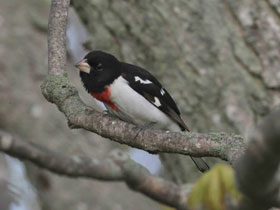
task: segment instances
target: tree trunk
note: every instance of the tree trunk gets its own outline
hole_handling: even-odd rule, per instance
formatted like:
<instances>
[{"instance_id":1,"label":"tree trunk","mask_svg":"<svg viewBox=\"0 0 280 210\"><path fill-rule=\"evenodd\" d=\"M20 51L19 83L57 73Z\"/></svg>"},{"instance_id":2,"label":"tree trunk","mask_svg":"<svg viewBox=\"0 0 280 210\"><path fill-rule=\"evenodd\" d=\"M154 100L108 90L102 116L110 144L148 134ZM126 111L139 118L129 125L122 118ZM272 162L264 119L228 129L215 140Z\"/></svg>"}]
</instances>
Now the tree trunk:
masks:
<instances>
[{"instance_id":1,"label":"tree trunk","mask_svg":"<svg viewBox=\"0 0 280 210\"><path fill-rule=\"evenodd\" d=\"M279 1L265 0L191 0L187 1L181 0L174 1L160 0L156 1L116 0L85 0L83 1L72 1L72 5L76 10L90 33L89 44L91 49L98 49L112 53L124 61L145 67L161 81L174 98L177 103L185 121L192 131L208 132L215 131L235 132L243 135L268 113L280 104L280 14L280 5ZM186 176L189 163L178 164L176 160L172 160L174 170L181 171L177 174L182 174L181 181L187 180Z\"/></svg>"}]
</instances>

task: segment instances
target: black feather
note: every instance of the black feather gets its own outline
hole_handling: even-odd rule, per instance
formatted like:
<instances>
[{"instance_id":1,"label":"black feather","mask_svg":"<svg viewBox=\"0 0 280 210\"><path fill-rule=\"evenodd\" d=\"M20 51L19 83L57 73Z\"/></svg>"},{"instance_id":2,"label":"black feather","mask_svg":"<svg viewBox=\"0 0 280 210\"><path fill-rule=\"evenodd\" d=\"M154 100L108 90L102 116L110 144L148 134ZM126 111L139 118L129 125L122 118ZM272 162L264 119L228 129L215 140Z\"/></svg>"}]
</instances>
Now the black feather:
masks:
<instances>
[{"instance_id":1,"label":"black feather","mask_svg":"<svg viewBox=\"0 0 280 210\"><path fill-rule=\"evenodd\" d=\"M129 83L130 87L145 98L152 104L155 106L167 115L179 125L182 131L189 130L185 123L183 121L180 116L180 112L176 104L173 99L170 95L162 86L158 80L146 70L137 66L125 63L122 63L122 67L121 74ZM140 78L145 81L146 80L150 81L152 82L148 84L144 84L139 81L136 81L135 78L137 76ZM154 103L155 101L154 97L158 98L161 104L160 106L156 106ZM161 93L163 90L164 94Z\"/></svg>"}]
</instances>

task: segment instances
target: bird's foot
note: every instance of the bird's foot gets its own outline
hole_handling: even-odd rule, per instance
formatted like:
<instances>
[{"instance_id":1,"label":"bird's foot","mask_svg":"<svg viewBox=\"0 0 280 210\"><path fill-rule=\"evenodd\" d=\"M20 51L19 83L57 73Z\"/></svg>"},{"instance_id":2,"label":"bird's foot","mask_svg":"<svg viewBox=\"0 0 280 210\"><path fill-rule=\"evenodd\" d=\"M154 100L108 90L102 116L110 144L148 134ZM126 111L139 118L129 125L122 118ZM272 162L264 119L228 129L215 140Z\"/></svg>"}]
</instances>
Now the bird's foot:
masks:
<instances>
[{"instance_id":1,"label":"bird's foot","mask_svg":"<svg viewBox=\"0 0 280 210\"><path fill-rule=\"evenodd\" d=\"M150 127L154 124L156 123L154 122L150 122L145 124L144 124L137 127L138 129L138 130L134 138L134 140L137 138L140 132Z\"/></svg>"},{"instance_id":2,"label":"bird's foot","mask_svg":"<svg viewBox=\"0 0 280 210\"><path fill-rule=\"evenodd\" d=\"M102 114L106 116L110 114L109 113L108 110L104 110L103 109Z\"/></svg>"}]
</instances>

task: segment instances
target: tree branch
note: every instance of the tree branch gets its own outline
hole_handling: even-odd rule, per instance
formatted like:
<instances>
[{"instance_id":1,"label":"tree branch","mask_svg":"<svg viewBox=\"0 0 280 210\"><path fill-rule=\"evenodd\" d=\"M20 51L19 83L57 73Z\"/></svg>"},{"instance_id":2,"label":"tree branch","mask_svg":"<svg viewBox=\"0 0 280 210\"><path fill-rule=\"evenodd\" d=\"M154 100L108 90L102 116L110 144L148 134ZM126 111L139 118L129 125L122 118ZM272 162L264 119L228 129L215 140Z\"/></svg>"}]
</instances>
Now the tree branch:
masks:
<instances>
[{"instance_id":1,"label":"tree branch","mask_svg":"<svg viewBox=\"0 0 280 210\"><path fill-rule=\"evenodd\" d=\"M87 157L77 156L67 157L58 153L56 153L40 146L26 141L21 140L2 131L0 131L0 150L8 154L21 160L27 160L42 168L47 169L55 173L71 177L84 177L107 181L124 181L128 186L134 190L142 193L164 204L180 209L187 209L186 202L187 204L187 196L185 191L182 187L150 174L144 167L130 159L128 155L120 151L114 151L108 158L100 160Z\"/></svg>"},{"instance_id":2,"label":"tree branch","mask_svg":"<svg viewBox=\"0 0 280 210\"><path fill-rule=\"evenodd\" d=\"M245 154L236 162L236 178L240 189L247 198L253 201L249 206L253 205L253 209L267 209L273 207L280 207L280 191L279 174L278 172L280 160L280 154L279 150L280 146L280 109L272 113L268 116L254 132Z\"/></svg>"},{"instance_id":3,"label":"tree branch","mask_svg":"<svg viewBox=\"0 0 280 210\"><path fill-rule=\"evenodd\" d=\"M67 24L68 10L70 2L70 0L52 0L52 1L49 18L48 33L48 65L49 73L52 74L62 74L65 72L66 56L66 28Z\"/></svg>"},{"instance_id":4,"label":"tree branch","mask_svg":"<svg viewBox=\"0 0 280 210\"><path fill-rule=\"evenodd\" d=\"M145 129L141 131L138 127L115 118L97 112L83 103L80 98L76 89L71 85L66 77L62 75L49 75L42 85L42 92L48 101L57 105L58 109L65 115L71 128L83 128L122 144L126 144L130 146L148 151L152 153L166 152L167 153L176 153L200 157L205 156L219 157L232 163L243 153L245 146L242 136L232 135L227 135L224 133L203 134L199 133L177 133L166 131Z\"/></svg>"}]
</instances>

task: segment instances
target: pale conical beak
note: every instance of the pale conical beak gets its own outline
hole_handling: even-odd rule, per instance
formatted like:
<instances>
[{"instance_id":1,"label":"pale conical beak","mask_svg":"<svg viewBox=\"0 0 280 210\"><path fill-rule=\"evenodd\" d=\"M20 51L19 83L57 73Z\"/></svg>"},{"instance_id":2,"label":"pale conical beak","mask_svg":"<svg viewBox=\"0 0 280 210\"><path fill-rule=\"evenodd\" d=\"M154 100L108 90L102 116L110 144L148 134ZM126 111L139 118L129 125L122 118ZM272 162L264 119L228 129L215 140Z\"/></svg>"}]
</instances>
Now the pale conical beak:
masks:
<instances>
[{"instance_id":1,"label":"pale conical beak","mask_svg":"<svg viewBox=\"0 0 280 210\"><path fill-rule=\"evenodd\" d=\"M90 73L90 69L91 69L88 63L87 64L87 59L84 59L82 60L76 64L75 63L75 67L79 69L81 71L89 74Z\"/></svg>"}]
</instances>

